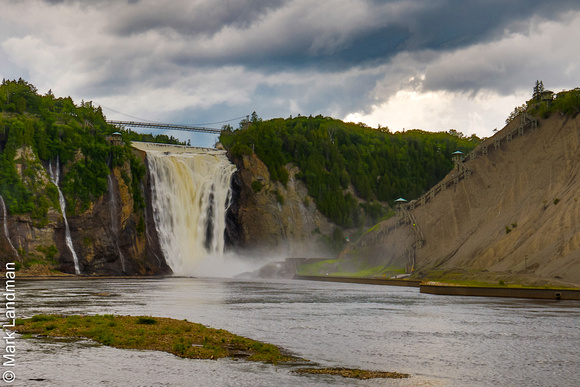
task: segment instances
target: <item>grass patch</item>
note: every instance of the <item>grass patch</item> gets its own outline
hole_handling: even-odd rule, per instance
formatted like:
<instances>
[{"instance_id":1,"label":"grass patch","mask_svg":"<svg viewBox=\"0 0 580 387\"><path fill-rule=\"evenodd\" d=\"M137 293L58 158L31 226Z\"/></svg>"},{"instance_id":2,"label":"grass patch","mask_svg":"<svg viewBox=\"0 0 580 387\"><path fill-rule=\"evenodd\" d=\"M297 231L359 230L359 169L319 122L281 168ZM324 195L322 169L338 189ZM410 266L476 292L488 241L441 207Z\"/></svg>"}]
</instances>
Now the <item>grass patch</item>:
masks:
<instances>
[{"instance_id":1,"label":"grass patch","mask_svg":"<svg viewBox=\"0 0 580 387\"><path fill-rule=\"evenodd\" d=\"M384 277L388 278L400 274L405 274L405 269L400 267L392 266L386 267L382 265L371 267L359 265L358 270L357 271L345 269L344 265L349 266L345 263L338 259L331 259L322 261L298 266L297 274L305 276L318 276L325 275L337 277L369 278L378 277Z\"/></svg>"},{"instance_id":2,"label":"grass patch","mask_svg":"<svg viewBox=\"0 0 580 387\"><path fill-rule=\"evenodd\" d=\"M285 201L285 199L281 192L280 192L277 190L274 191L278 204L279 203L280 205L284 205Z\"/></svg>"},{"instance_id":3,"label":"grass patch","mask_svg":"<svg viewBox=\"0 0 580 387\"><path fill-rule=\"evenodd\" d=\"M37 315L29 319L16 319L16 331L27 339L37 335L56 337L88 338L108 346L125 349L157 350L171 353L182 358L203 359L217 359L227 357L242 357L250 361L256 361L274 364L281 362L309 361L282 353L281 349L271 344L261 342L236 335L224 330L211 328L184 320L144 316L125 316L103 315L87 316ZM411 375L397 373L344 368L305 368L294 371L300 374L329 374L358 379L383 378L406 378Z\"/></svg>"},{"instance_id":4,"label":"grass patch","mask_svg":"<svg viewBox=\"0 0 580 387\"><path fill-rule=\"evenodd\" d=\"M236 335L226 331L206 327L200 324L166 318L154 318L146 316L118 316L106 315L84 316L37 315L28 319L19 319L16 325L16 331L24 335L46 335L52 337L85 337L111 347L162 351L171 353L179 357L201 359L215 359L243 355L247 360L274 363L290 361L303 360L283 354L278 347Z\"/></svg>"},{"instance_id":5,"label":"grass patch","mask_svg":"<svg viewBox=\"0 0 580 387\"><path fill-rule=\"evenodd\" d=\"M379 223L376 224L372 227L367 230L363 235L366 235L372 232L380 230L379 229Z\"/></svg>"},{"instance_id":6,"label":"grass patch","mask_svg":"<svg viewBox=\"0 0 580 387\"><path fill-rule=\"evenodd\" d=\"M257 193L261 191L263 187L263 185L260 181L256 180L254 180L253 182L252 180L251 186L254 192Z\"/></svg>"},{"instance_id":7,"label":"grass patch","mask_svg":"<svg viewBox=\"0 0 580 387\"><path fill-rule=\"evenodd\" d=\"M55 245L51 245L49 246L40 246L36 247L36 250L41 253L45 255L46 259L50 261L50 263L57 264L58 262L54 259L55 255L59 252Z\"/></svg>"},{"instance_id":8,"label":"grass patch","mask_svg":"<svg viewBox=\"0 0 580 387\"><path fill-rule=\"evenodd\" d=\"M305 264L301 265L297 268L297 275L319 275L323 272L328 271L327 268L340 261L337 259L328 259L330 260L325 260L309 264Z\"/></svg>"},{"instance_id":9,"label":"grass patch","mask_svg":"<svg viewBox=\"0 0 580 387\"><path fill-rule=\"evenodd\" d=\"M319 374L338 375L347 378L363 379L382 378L400 379L409 377L411 375L394 372L370 371L366 370L337 367L335 368L303 368L293 371L294 372L300 374Z\"/></svg>"},{"instance_id":10,"label":"grass patch","mask_svg":"<svg viewBox=\"0 0 580 387\"><path fill-rule=\"evenodd\" d=\"M380 277L391 277L398 274L405 274L405 270L406 269L392 266L386 267L382 266L363 268L356 272L336 272L328 275L336 276L361 278Z\"/></svg>"},{"instance_id":11,"label":"grass patch","mask_svg":"<svg viewBox=\"0 0 580 387\"><path fill-rule=\"evenodd\" d=\"M141 316L136 319L136 324L141 324L150 325L157 324L157 320L153 318L149 317Z\"/></svg>"}]
</instances>

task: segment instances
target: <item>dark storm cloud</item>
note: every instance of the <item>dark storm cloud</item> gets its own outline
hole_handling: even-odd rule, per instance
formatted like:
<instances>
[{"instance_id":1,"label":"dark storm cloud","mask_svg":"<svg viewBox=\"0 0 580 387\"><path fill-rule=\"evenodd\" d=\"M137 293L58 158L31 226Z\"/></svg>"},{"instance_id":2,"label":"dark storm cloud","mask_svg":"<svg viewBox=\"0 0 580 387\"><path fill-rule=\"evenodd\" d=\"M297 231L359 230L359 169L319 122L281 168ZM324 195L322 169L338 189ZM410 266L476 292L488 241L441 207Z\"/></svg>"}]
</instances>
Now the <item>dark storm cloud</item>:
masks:
<instances>
[{"instance_id":1,"label":"dark storm cloud","mask_svg":"<svg viewBox=\"0 0 580 387\"><path fill-rule=\"evenodd\" d=\"M220 2L212 1L202 1L180 2L167 4L160 2L143 8L141 3L135 2L133 7L128 8L125 13L120 15L111 22L111 26L115 34L123 36L144 33L150 31L160 31L169 30L186 37L198 34L210 36L225 28L245 29L265 17L270 12L284 5L288 0L229 0Z\"/></svg>"},{"instance_id":2,"label":"dark storm cloud","mask_svg":"<svg viewBox=\"0 0 580 387\"><path fill-rule=\"evenodd\" d=\"M423 50L451 50L499 38L505 31L528 28L525 21L538 14L545 19L557 18L560 13L580 8L579 1L556 1L526 0L504 1L383 1L351 2L353 14L361 13L365 17L354 18L347 12L340 14L331 12L339 5L346 7L347 3L343 1L317 3L280 1L248 1L199 1L188 4L139 3L112 17L110 24L111 32L120 36L128 36L153 32L166 35L168 40L183 39L213 39L214 49L196 50L196 45L192 42L190 51L175 53L170 58L177 66L187 66L237 64L276 71L280 69L312 67L325 71L334 71L360 65L371 65L377 62L385 62L402 51L413 52ZM228 46L227 39L232 37L226 34L221 38L215 35L228 29L243 37L247 35L247 46L242 49ZM268 23L268 18L275 13L281 24Z\"/></svg>"},{"instance_id":3,"label":"dark storm cloud","mask_svg":"<svg viewBox=\"0 0 580 387\"><path fill-rule=\"evenodd\" d=\"M519 86L539 78L549 79L557 84L563 84L561 75L565 73L571 64L569 60L570 53L576 51L575 39L565 33L559 36L553 33L548 37L540 37L550 23L554 29L555 21L560 27L570 26L577 21L566 21L566 4L569 10L580 8L580 3L568 4L554 2L554 7L546 8L546 4L538 4L533 15L528 9L525 13L529 18L521 20L511 20L510 29L506 27L501 38L483 45L483 42L473 42L471 45L448 51L436 60L430 61L425 72L425 78L422 84L424 90L442 90L475 93L484 88L495 91L502 95L509 95ZM537 24L548 21L542 28L538 29Z\"/></svg>"},{"instance_id":4,"label":"dark storm cloud","mask_svg":"<svg viewBox=\"0 0 580 387\"><path fill-rule=\"evenodd\" d=\"M7 0L0 14L0 74L5 77L16 78L23 76L41 88L86 99L91 98L133 115L175 121L216 121L256 110L263 118L303 114L340 116L374 114L373 119L388 123L388 114L409 114L414 103L431 104L424 111L442 109L458 100L475 106L475 96L486 103L498 96L513 96L537 79L562 87L577 87L577 58L580 52L575 44L580 28L580 0L485 0L401 0L397 1L357 0L312 1L306 0L173 0ZM425 123L439 118L425 113ZM487 116L487 105L476 114Z\"/></svg>"},{"instance_id":5,"label":"dark storm cloud","mask_svg":"<svg viewBox=\"0 0 580 387\"><path fill-rule=\"evenodd\" d=\"M163 72L165 80L176 72L199 71L226 66L242 66L250 71L272 74L282 71L317 71L321 73L343 72L356 67L375 67L387 63L401 53L420 53L427 50L436 53L450 52L477 44L484 44L498 39L510 32L528 33L531 19L558 19L563 13L580 8L580 2L568 0L547 1L535 0L490 1L462 0L354 1L342 0L319 2L280 0L235 0L219 1L199 0L176 2L144 0L136 1L98 0L43 0L50 3L76 3L88 8L100 9L105 18L104 31L111 40L132 42L131 48L114 50L106 45L87 48L86 55L92 66L103 66L100 85L93 86L104 91L125 87L135 79L156 78ZM499 70L483 68L476 78L470 74L450 78L444 69L433 69L424 85L428 89L477 90L480 85L497 76ZM514 63L506 65L509 69L518 65Z\"/></svg>"}]
</instances>

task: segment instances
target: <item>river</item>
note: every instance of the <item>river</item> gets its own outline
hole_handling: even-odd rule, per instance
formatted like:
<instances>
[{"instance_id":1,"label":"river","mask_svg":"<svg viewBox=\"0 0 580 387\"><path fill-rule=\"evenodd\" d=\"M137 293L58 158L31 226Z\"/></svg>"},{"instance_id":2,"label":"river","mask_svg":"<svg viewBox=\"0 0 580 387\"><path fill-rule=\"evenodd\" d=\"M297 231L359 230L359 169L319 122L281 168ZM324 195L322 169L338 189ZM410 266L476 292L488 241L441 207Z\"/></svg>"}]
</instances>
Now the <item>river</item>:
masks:
<instances>
[{"instance_id":1,"label":"river","mask_svg":"<svg viewBox=\"0 0 580 387\"><path fill-rule=\"evenodd\" d=\"M84 340L17 339L16 380L12 385L26 386L283 386L324 385L417 386L577 386L580 363L580 303L573 301L566 301L437 296L419 293L417 288L286 280L269 281L221 279L165 278L157 279L17 280L17 312L22 318L42 313L147 315L189 320L280 346L299 356L323 366L339 366L408 373L413 376L405 380L376 380L360 381L333 376L302 376L291 372L294 367L283 365L276 366L228 359L219 361L182 359L162 352L113 349Z\"/></svg>"}]
</instances>

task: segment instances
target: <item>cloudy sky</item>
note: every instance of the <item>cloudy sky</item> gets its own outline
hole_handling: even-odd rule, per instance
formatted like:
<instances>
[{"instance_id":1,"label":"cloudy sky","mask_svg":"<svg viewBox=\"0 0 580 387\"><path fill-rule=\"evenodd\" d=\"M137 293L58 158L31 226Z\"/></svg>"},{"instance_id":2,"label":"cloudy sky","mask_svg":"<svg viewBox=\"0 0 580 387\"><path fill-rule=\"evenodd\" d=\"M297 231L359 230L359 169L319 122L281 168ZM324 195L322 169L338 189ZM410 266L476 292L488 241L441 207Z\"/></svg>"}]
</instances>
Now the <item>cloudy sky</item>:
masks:
<instances>
[{"instance_id":1,"label":"cloudy sky","mask_svg":"<svg viewBox=\"0 0 580 387\"><path fill-rule=\"evenodd\" d=\"M108 119L135 119L222 127L214 123L229 120L236 127L240 117L256 112L265 119L300 115L322 115L399 130L417 128L432 131L455 129L469 135L489 136L495 128L501 128L512 109L529 99L536 79L543 80L546 88L556 91L580 86L580 0L408 0L404 1L356 0L303 1L297 0L0 0L0 77L11 79L23 78L45 93L50 89L58 96L70 96L77 102L90 100L103 107ZM199 144L213 142L214 137L203 135L194 138Z\"/></svg>"}]
</instances>

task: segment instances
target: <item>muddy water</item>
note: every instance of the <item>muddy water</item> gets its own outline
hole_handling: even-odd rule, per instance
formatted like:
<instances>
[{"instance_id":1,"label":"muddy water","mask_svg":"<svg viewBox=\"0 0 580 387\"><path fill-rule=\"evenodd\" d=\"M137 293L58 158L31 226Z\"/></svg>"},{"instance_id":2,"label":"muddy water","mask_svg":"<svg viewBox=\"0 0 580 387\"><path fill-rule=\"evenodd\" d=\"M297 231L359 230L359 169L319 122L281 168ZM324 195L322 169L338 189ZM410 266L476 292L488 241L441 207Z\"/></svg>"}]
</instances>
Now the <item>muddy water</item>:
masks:
<instances>
[{"instance_id":1,"label":"muddy water","mask_svg":"<svg viewBox=\"0 0 580 387\"><path fill-rule=\"evenodd\" d=\"M418 293L418 289L367 285L298 281L248 281L213 279L169 278L165 279L114 280L17 281L19 316L29 316L40 313L87 314L105 313L160 316L185 319L275 344L323 366L340 366L409 373L413 375L411 379L395 381L384 380L354 381L332 376L300 376L291 372L293 368L230 360L208 361L181 359L165 353L108 348L85 340L18 339L14 385L27 386L118 386L148 386L153 385L188 386L265 386L328 385L447 386L575 386L580 368L580 302L433 296Z\"/></svg>"}]
</instances>

